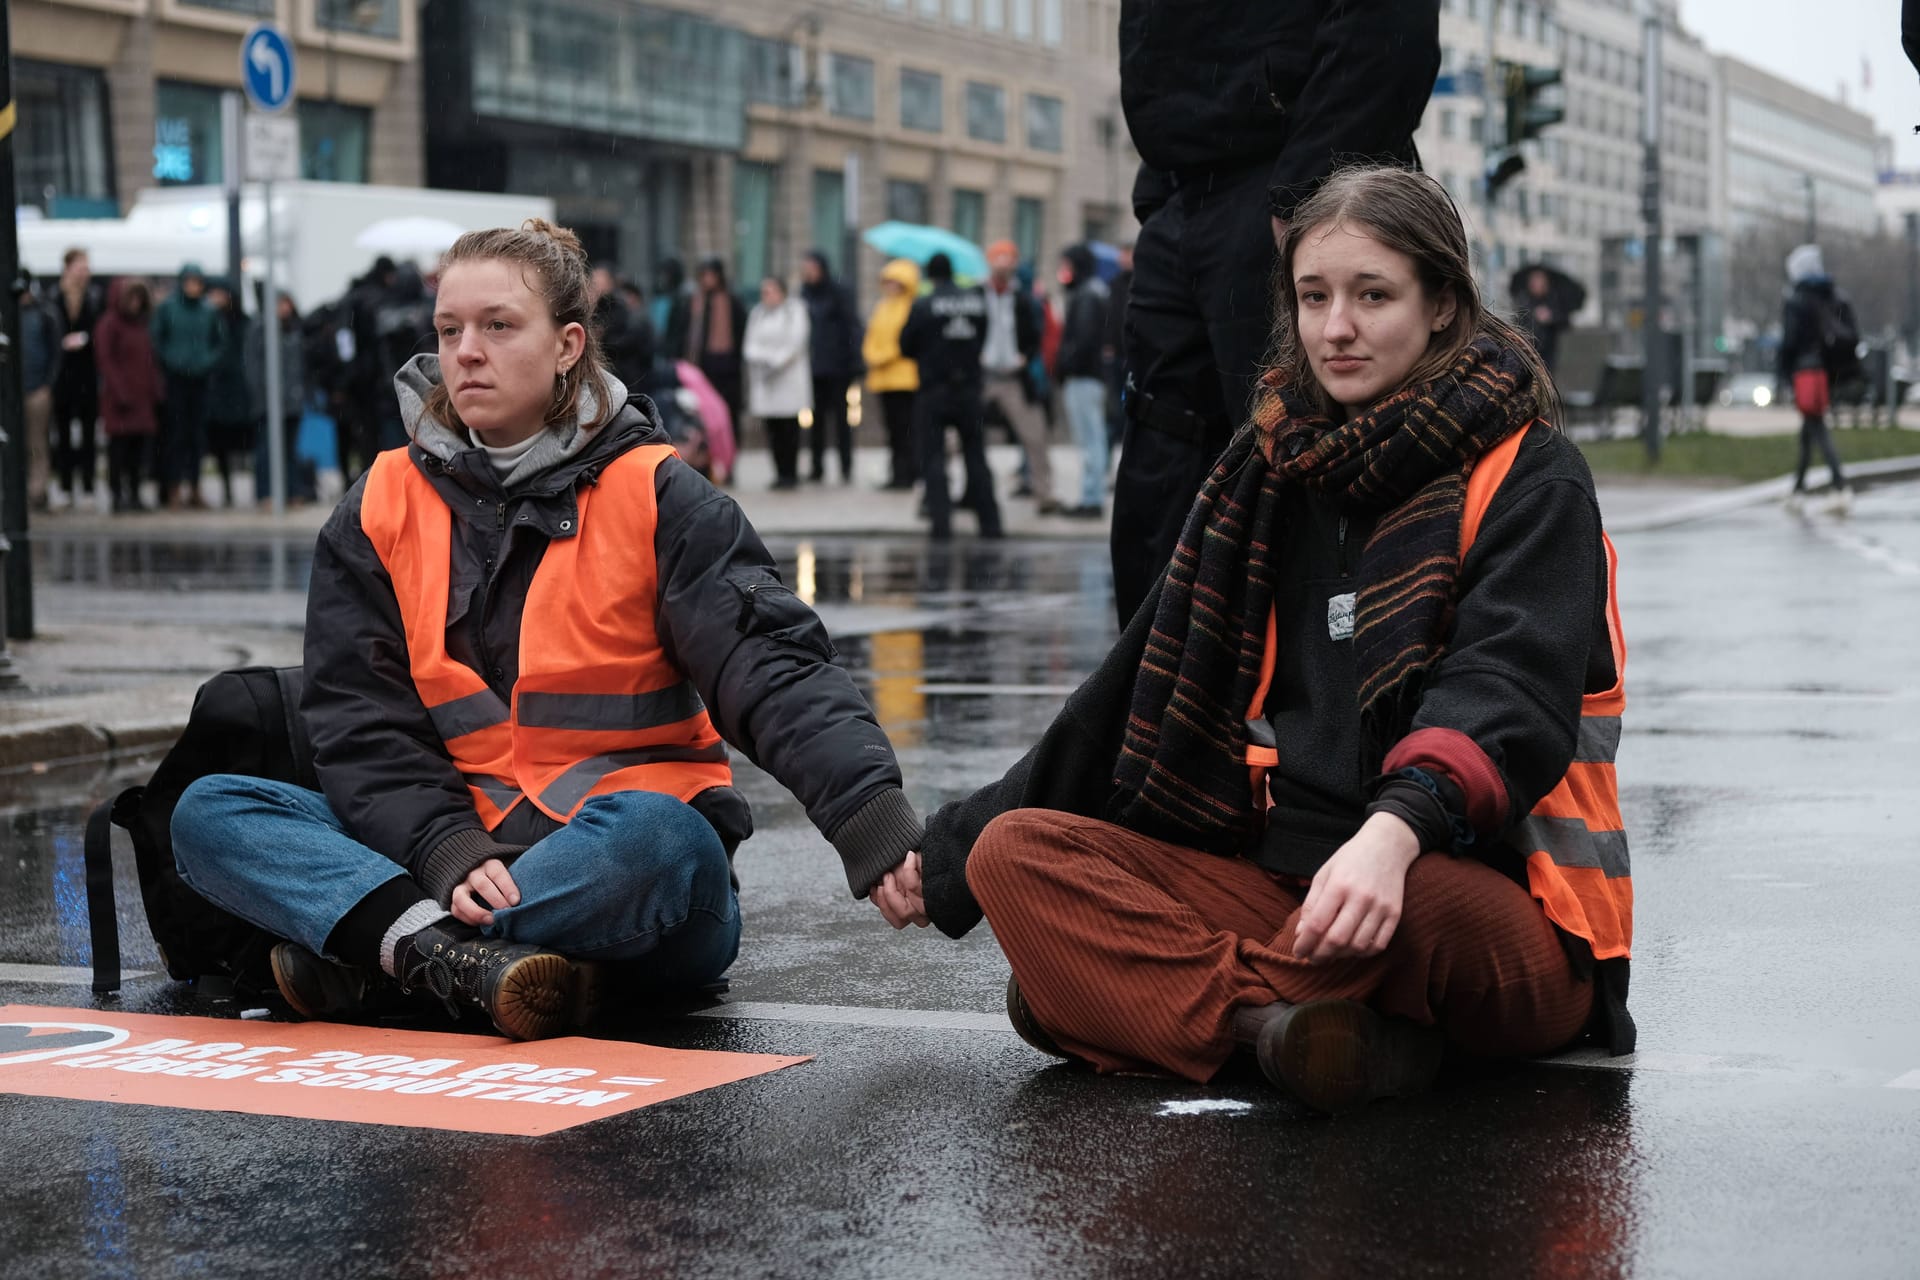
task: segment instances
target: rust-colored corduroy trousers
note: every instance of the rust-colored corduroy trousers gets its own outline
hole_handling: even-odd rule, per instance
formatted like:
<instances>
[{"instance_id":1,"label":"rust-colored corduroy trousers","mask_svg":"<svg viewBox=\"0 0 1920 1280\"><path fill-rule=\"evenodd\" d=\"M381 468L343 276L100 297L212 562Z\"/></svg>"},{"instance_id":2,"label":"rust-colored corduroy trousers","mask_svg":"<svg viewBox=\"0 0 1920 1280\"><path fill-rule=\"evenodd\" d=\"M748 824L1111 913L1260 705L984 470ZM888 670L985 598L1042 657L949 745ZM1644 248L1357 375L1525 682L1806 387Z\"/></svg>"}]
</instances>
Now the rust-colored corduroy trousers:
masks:
<instances>
[{"instance_id":1,"label":"rust-colored corduroy trousers","mask_svg":"<svg viewBox=\"0 0 1920 1280\"><path fill-rule=\"evenodd\" d=\"M1153 1069L1201 1082L1212 1077L1234 1050L1231 1023L1236 1007L1337 998L1364 1001L1380 1012L1443 1028L1452 1044L1483 1057L1549 1052L1571 1041L1587 1022L1593 985L1576 977L1566 952L1537 902L1511 880L1477 861L1440 854L1421 856L1408 871L1402 919L1385 951L1373 956L1310 964L1293 956L1292 942L1306 888L1240 859L1218 857L1143 836L1113 824L1054 811L1032 809L1007 812L988 825L970 855L966 877L1009 961L1033 1015L1064 1049L1105 1071Z\"/></svg>"}]
</instances>

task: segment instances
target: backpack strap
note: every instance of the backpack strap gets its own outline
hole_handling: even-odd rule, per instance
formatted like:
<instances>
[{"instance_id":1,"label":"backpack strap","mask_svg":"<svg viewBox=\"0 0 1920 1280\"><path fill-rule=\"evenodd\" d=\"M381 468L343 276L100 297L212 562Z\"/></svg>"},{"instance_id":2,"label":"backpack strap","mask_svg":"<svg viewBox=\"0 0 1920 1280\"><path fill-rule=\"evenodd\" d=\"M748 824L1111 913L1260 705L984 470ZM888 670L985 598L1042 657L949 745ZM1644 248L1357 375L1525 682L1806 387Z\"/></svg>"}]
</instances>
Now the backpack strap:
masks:
<instances>
[{"instance_id":1,"label":"backpack strap","mask_svg":"<svg viewBox=\"0 0 1920 1280\"><path fill-rule=\"evenodd\" d=\"M287 737L295 769L295 779L305 786L305 780L315 777L312 750L299 715L299 707L304 674L302 666L274 668L274 676L280 692Z\"/></svg>"},{"instance_id":2,"label":"backpack strap","mask_svg":"<svg viewBox=\"0 0 1920 1280\"><path fill-rule=\"evenodd\" d=\"M87 822L84 840L84 863L93 972L92 989L95 994L111 994L121 986L121 965L111 845L112 818L120 803L117 799L95 806Z\"/></svg>"}]
</instances>

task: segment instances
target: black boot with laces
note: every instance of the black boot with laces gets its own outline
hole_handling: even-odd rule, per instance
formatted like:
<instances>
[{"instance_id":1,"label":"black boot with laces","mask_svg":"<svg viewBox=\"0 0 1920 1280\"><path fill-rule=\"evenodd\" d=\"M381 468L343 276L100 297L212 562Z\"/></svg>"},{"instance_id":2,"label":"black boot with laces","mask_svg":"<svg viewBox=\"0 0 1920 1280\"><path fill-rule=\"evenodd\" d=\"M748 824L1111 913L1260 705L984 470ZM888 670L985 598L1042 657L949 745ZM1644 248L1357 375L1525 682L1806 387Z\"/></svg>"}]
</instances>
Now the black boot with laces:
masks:
<instances>
[{"instance_id":1,"label":"black boot with laces","mask_svg":"<svg viewBox=\"0 0 1920 1280\"><path fill-rule=\"evenodd\" d=\"M483 1009L501 1034L521 1040L548 1038L567 1028L576 1011L576 976L573 964L562 954L530 944L503 943L483 938L477 929L446 920L403 939L397 951L396 966L404 991L423 991L439 998L456 1018L465 1006Z\"/></svg>"}]
</instances>

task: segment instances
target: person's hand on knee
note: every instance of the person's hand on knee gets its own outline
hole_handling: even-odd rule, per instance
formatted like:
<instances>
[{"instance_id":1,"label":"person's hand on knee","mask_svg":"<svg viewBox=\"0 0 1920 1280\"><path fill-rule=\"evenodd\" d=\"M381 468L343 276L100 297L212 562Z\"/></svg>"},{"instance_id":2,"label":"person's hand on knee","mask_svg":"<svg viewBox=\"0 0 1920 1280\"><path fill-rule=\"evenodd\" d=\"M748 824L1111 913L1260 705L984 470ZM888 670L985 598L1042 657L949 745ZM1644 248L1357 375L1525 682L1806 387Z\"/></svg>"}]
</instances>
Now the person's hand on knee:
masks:
<instances>
[{"instance_id":1,"label":"person's hand on knee","mask_svg":"<svg viewBox=\"0 0 1920 1280\"><path fill-rule=\"evenodd\" d=\"M869 896L889 924L898 931L908 926L925 927L931 922L926 913L922 886L920 856L918 852L909 852L899 865L872 886Z\"/></svg>"},{"instance_id":2,"label":"person's hand on knee","mask_svg":"<svg viewBox=\"0 0 1920 1280\"><path fill-rule=\"evenodd\" d=\"M1296 925L1293 954L1310 963L1376 955L1386 948L1399 924L1404 901L1406 872L1421 852L1417 836L1406 822L1390 813L1376 813L1324 864L1314 878Z\"/></svg>"},{"instance_id":3,"label":"person's hand on knee","mask_svg":"<svg viewBox=\"0 0 1920 1280\"><path fill-rule=\"evenodd\" d=\"M471 872L452 892L450 909L455 918L463 923L476 926L487 926L493 923L492 909L518 906L520 893L505 864L497 859L489 859Z\"/></svg>"}]
</instances>

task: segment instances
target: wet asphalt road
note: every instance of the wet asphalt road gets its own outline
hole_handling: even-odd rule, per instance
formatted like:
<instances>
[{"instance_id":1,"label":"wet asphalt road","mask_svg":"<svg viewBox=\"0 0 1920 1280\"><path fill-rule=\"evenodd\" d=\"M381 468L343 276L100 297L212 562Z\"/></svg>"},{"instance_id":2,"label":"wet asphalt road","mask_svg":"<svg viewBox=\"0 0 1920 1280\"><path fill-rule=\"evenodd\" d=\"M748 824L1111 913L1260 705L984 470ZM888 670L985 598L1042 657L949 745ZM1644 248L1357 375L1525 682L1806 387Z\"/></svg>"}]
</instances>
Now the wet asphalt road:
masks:
<instances>
[{"instance_id":1,"label":"wet asphalt road","mask_svg":"<svg viewBox=\"0 0 1920 1280\"><path fill-rule=\"evenodd\" d=\"M1305 1114L1244 1073L1203 1088L1149 1079L1098 1079L1050 1065L997 1025L1005 967L984 928L957 945L930 933L895 934L846 894L837 859L766 776L742 769L761 832L739 854L748 935L722 1015L627 1025L616 1032L675 1046L815 1055L811 1063L535 1140L0 1096L11 1162L0 1204L0 1275L345 1274L1016 1276L1474 1275L1913 1276L1920 1273L1920 795L1919 787L1920 487L1865 495L1849 522L1793 519L1774 507L1619 540L1632 698L1619 764L1639 892L1633 1000L1643 1051L1628 1064L1526 1064L1332 1122ZM1100 544L967 545L941 557L909 543L820 542L780 547L794 585L817 601L900 750L914 798L928 808L987 780L1017 756L1112 636ZM220 596L206 596L207 550L81 544L42 551L44 614L234 607L251 619L296 618L302 556L233 549ZM86 803L116 780L87 774L12 782L0 858L0 965L85 963L78 823ZM120 1004L131 1011L231 1014L155 976L130 983ZM0 1002L87 1005L85 987L0 979ZM129 964L153 961L129 907ZM1169 1103L1221 1104L1197 1115Z\"/></svg>"}]
</instances>

